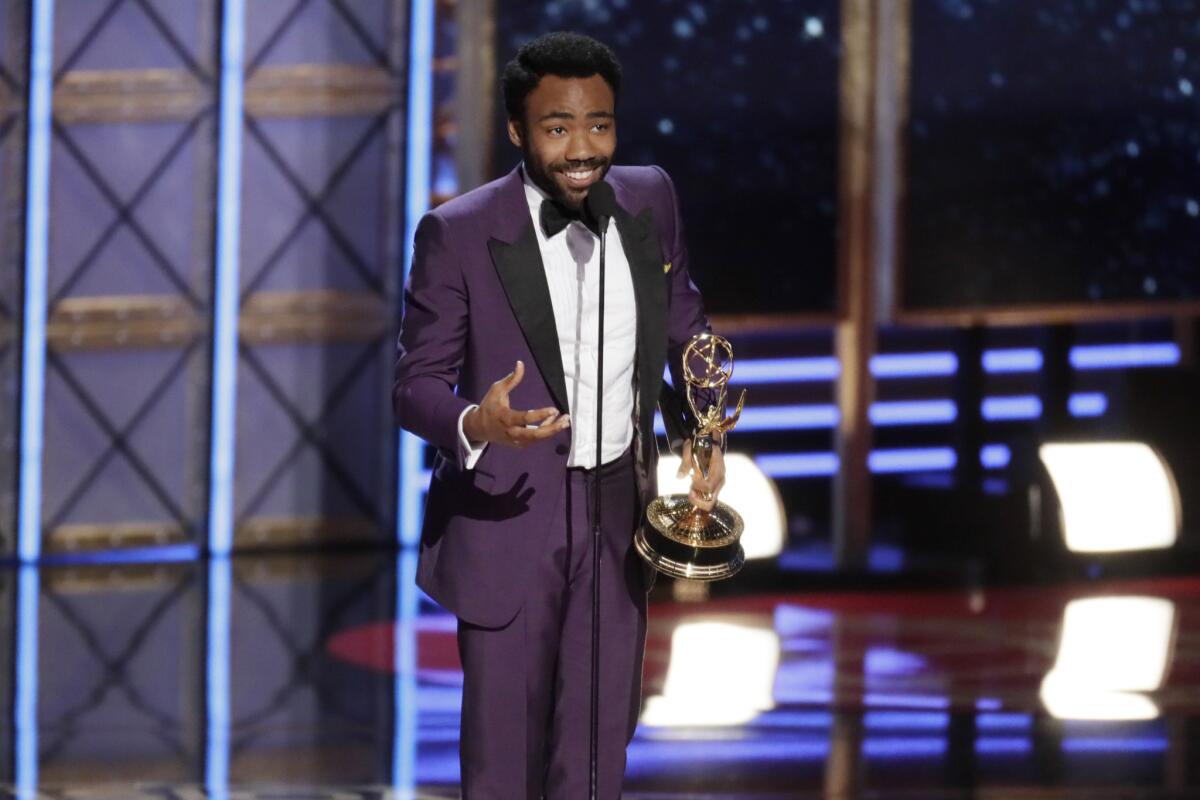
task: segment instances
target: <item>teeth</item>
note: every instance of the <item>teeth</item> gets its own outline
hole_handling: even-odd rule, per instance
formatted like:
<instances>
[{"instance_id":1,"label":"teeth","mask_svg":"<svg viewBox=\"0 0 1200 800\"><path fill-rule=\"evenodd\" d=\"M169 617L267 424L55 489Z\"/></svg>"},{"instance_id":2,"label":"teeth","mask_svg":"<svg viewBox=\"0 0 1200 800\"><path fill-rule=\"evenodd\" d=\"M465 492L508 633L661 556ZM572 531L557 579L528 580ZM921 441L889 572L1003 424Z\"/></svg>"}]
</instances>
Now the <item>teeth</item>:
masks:
<instances>
[{"instance_id":1,"label":"teeth","mask_svg":"<svg viewBox=\"0 0 1200 800\"><path fill-rule=\"evenodd\" d=\"M571 171L565 172L569 177L576 180L583 180L589 177L595 170L591 169L592 170L578 171Z\"/></svg>"}]
</instances>

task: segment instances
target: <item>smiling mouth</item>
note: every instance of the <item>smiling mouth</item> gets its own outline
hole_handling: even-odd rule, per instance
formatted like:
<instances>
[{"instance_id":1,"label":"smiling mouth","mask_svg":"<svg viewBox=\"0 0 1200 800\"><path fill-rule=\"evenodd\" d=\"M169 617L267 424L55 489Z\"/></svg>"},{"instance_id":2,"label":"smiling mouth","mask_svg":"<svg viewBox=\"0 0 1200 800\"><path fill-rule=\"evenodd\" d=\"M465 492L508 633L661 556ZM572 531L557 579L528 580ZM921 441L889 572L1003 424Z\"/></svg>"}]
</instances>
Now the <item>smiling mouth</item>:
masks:
<instances>
[{"instance_id":1,"label":"smiling mouth","mask_svg":"<svg viewBox=\"0 0 1200 800\"><path fill-rule=\"evenodd\" d=\"M574 189L584 188L590 185L599 178L601 171L601 167L597 166L592 168L582 169L562 170L561 174L565 177L567 185Z\"/></svg>"}]
</instances>

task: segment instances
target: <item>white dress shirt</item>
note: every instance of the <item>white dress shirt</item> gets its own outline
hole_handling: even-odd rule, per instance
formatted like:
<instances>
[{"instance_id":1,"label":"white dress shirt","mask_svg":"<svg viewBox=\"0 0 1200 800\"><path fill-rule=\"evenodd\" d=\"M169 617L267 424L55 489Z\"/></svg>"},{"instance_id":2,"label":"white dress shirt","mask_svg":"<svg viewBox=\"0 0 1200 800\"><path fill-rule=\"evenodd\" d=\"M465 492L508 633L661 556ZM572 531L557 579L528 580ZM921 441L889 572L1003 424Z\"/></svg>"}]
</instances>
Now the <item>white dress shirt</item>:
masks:
<instances>
[{"instance_id":1,"label":"white dress shirt","mask_svg":"<svg viewBox=\"0 0 1200 800\"><path fill-rule=\"evenodd\" d=\"M599 237L579 222L572 222L563 230L548 240L540 224L540 209L547 196L522 170L526 197L532 217L552 303L568 397L572 442L567 466L590 468L596 466L596 391L599 308ZM606 232L605 337L602 464L621 456L632 441L634 430L634 399L633 378L636 343L636 301L630 268L616 225L610 224ZM463 433L463 417L476 406L468 407L459 418L460 466L471 470L487 445L472 446Z\"/></svg>"}]
</instances>

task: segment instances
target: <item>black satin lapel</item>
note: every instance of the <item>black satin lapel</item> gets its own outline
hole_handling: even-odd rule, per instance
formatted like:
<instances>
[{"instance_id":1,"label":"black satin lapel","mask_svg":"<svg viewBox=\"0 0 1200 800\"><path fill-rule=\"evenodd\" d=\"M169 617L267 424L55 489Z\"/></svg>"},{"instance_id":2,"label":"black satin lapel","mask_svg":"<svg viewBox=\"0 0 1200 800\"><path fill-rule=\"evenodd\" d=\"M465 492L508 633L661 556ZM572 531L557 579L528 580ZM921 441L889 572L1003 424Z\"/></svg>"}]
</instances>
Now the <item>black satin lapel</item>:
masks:
<instances>
[{"instance_id":1,"label":"black satin lapel","mask_svg":"<svg viewBox=\"0 0 1200 800\"><path fill-rule=\"evenodd\" d=\"M489 248L507 297L532 353L539 371L544 379L559 410L565 413L568 409L566 386L552 304L534 228L530 221L516 241L511 244L495 239L489 240Z\"/></svg>"},{"instance_id":2,"label":"black satin lapel","mask_svg":"<svg viewBox=\"0 0 1200 800\"><path fill-rule=\"evenodd\" d=\"M638 327L637 364L639 401L643 422L652 421L660 390L667 352L666 304L666 281L659 238L649 208L636 217L619 208L615 217L629 263L637 300Z\"/></svg>"}]
</instances>

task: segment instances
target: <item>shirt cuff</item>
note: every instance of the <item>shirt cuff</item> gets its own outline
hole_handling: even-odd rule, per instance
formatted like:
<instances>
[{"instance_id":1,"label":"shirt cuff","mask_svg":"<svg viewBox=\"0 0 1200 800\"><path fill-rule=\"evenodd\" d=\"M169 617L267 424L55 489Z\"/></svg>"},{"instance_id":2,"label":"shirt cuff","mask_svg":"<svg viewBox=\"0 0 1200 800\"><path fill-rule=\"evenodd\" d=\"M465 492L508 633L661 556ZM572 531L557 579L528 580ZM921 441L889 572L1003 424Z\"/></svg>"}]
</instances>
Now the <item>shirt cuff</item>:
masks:
<instances>
[{"instance_id":1,"label":"shirt cuff","mask_svg":"<svg viewBox=\"0 0 1200 800\"><path fill-rule=\"evenodd\" d=\"M487 447L487 442L474 446L466 437L463 426L465 416L473 410L478 408L478 404L473 404L466 407L459 416L457 428L458 432L459 465L462 470L472 470Z\"/></svg>"}]
</instances>

